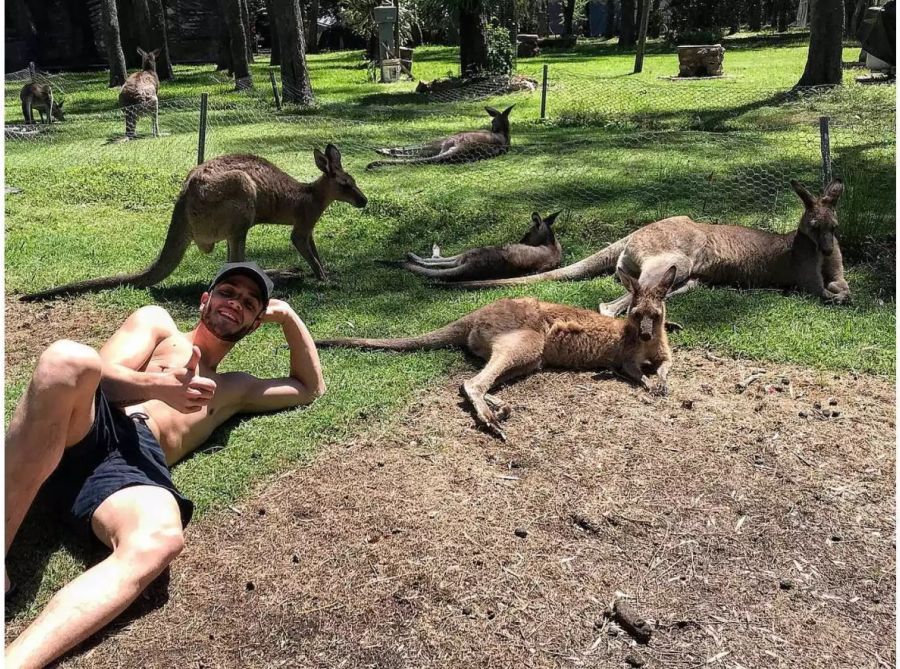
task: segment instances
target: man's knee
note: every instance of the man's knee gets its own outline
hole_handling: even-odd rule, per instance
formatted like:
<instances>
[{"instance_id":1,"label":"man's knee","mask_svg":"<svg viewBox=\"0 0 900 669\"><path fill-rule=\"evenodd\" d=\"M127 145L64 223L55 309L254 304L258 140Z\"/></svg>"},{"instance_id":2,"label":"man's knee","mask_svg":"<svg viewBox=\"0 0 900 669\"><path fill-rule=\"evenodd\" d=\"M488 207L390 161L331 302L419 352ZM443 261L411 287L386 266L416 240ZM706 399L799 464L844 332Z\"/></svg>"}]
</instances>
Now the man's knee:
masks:
<instances>
[{"instance_id":1,"label":"man's knee","mask_svg":"<svg viewBox=\"0 0 900 669\"><path fill-rule=\"evenodd\" d=\"M140 530L117 547L116 551L135 568L139 579L148 583L152 580L181 553L184 547L184 536L180 526L168 526L145 530Z\"/></svg>"},{"instance_id":2,"label":"man's knee","mask_svg":"<svg viewBox=\"0 0 900 669\"><path fill-rule=\"evenodd\" d=\"M81 385L90 385L94 387L99 383L102 366L102 361L97 351L90 347L70 340L58 340L52 344L40 355L33 378L39 389L62 388L74 389Z\"/></svg>"}]
</instances>

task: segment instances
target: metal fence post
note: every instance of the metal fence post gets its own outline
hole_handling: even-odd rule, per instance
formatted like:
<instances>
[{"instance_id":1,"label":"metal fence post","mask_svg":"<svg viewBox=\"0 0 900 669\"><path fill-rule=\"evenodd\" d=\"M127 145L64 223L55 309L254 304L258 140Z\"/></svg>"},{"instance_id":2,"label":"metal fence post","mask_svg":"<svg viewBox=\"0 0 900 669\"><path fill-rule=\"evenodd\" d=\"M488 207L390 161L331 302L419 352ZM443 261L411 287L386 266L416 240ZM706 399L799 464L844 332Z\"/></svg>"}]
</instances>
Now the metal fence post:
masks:
<instances>
[{"instance_id":1,"label":"metal fence post","mask_svg":"<svg viewBox=\"0 0 900 669\"><path fill-rule=\"evenodd\" d=\"M274 70L270 68L269 72L271 85L272 87L275 104L277 110L281 110L281 101L278 90Z\"/></svg>"},{"instance_id":2,"label":"metal fence post","mask_svg":"<svg viewBox=\"0 0 900 669\"><path fill-rule=\"evenodd\" d=\"M207 115L208 93L201 93L200 110L199 137L198 141L197 162L199 164L204 162L205 154L205 148L207 125Z\"/></svg>"},{"instance_id":3,"label":"metal fence post","mask_svg":"<svg viewBox=\"0 0 900 669\"><path fill-rule=\"evenodd\" d=\"M819 120L821 145L822 165L823 189L826 188L832 179L832 166L830 150L830 136L829 117L825 116L821 116Z\"/></svg>"},{"instance_id":4,"label":"metal fence post","mask_svg":"<svg viewBox=\"0 0 900 669\"><path fill-rule=\"evenodd\" d=\"M28 67L30 78L30 80L33 84L35 81L36 71L36 67L34 62L29 62Z\"/></svg>"},{"instance_id":5,"label":"metal fence post","mask_svg":"<svg viewBox=\"0 0 900 669\"><path fill-rule=\"evenodd\" d=\"M548 65L544 63L543 68L542 93L541 98L541 104L540 119L545 121L546 117L546 100L547 96L548 74Z\"/></svg>"}]
</instances>

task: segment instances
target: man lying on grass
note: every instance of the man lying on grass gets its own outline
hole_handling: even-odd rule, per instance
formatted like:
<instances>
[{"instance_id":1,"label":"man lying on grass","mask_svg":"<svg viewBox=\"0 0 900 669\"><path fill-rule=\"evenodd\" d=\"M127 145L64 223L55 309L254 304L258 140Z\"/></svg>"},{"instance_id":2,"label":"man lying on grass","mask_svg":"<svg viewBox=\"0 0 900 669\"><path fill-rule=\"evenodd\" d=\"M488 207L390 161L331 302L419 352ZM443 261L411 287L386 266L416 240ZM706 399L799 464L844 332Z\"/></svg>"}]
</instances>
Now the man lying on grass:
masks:
<instances>
[{"instance_id":1,"label":"man lying on grass","mask_svg":"<svg viewBox=\"0 0 900 669\"><path fill-rule=\"evenodd\" d=\"M183 529L191 518L193 505L174 488L168 468L201 445L218 426L234 414L278 410L312 402L326 391L318 355L307 328L286 302L270 298L272 282L254 263L226 264L200 299L200 321L192 331L182 334L164 308L145 306L132 314L99 351L71 341L56 341L41 355L30 383L12 417L6 439L6 551L41 485L64 505L65 514L83 533L92 534L113 550L110 556L58 591L40 615L5 651L6 668L42 667L116 618L164 569L183 549ZM217 365L239 340L267 322L280 324L290 350L290 376L263 380L242 372L216 373Z\"/></svg>"}]
</instances>

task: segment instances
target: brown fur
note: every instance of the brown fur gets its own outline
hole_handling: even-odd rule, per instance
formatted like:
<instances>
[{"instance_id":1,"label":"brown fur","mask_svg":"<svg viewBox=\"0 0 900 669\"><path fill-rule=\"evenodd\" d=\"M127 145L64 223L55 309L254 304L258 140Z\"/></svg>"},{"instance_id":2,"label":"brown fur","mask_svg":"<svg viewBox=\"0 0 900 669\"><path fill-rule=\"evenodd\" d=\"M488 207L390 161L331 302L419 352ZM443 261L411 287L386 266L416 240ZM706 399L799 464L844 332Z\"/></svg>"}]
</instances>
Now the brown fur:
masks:
<instances>
[{"instance_id":1,"label":"brown fur","mask_svg":"<svg viewBox=\"0 0 900 669\"><path fill-rule=\"evenodd\" d=\"M340 200L362 208L368 201L350 175L342 170L340 151L329 143L324 153L314 149L315 162L323 174L313 183L301 183L265 159L252 155L226 155L208 161L194 168L187 177L175 206L165 242L156 261L140 273L89 280L23 296L26 301L125 285L146 287L160 282L175 271L192 240L204 254L211 252L217 242L225 240L228 246L228 261L233 262L246 260L245 243L248 230L258 222L293 226L291 239L301 256L307 260L319 280L324 280L326 276L312 237L314 226L331 202Z\"/></svg>"},{"instance_id":2,"label":"brown fur","mask_svg":"<svg viewBox=\"0 0 900 669\"><path fill-rule=\"evenodd\" d=\"M63 103L54 100L52 87L48 85L35 83L30 83L23 86L20 95L24 120L25 124L34 124L33 109L37 110L42 123L50 124L54 118L59 121L64 121Z\"/></svg>"},{"instance_id":3,"label":"brown fur","mask_svg":"<svg viewBox=\"0 0 900 669\"><path fill-rule=\"evenodd\" d=\"M796 289L835 303L849 303L850 289L844 278L841 252L835 236L837 221L835 206L843 191L842 181L835 179L820 198L815 197L796 181L790 183L803 202L805 209L796 231L784 235L738 226L700 224L687 217L672 217L649 224L597 253L573 265L553 271L521 278L456 284L465 287L488 287L535 282L550 279L587 279L615 269L637 279L641 285L653 285L670 266L678 267L673 292L686 292L701 282L713 285L735 285L743 287ZM611 315L624 313L632 299L627 295L600 308Z\"/></svg>"},{"instance_id":4,"label":"brown fur","mask_svg":"<svg viewBox=\"0 0 900 669\"><path fill-rule=\"evenodd\" d=\"M142 69L128 77L119 94L118 103L125 113L125 134L128 139L134 139L137 120L143 115L153 114L152 133L154 137L158 137L158 112L159 104L158 100L159 80L156 71L156 59L160 53L160 48L148 53L139 47L137 51L142 57Z\"/></svg>"},{"instance_id":5,"label":"brown fur","mask_svg":"<svg viewBox=\"0 0 900 669\"><path fill-rule=\"evenodd\" d=\"M562 249L551 227L560 212L554 213L543 220L538 212L533 212L531 227L525 236L517 243L500 246L474 248L452 257L422 258L412 253L407 254L408 261L401 265L407 269L424 277L442 281L458 281L510 277L549 270L558 267L562 254Z\"/></svg>"},{"instance_id":6,"label":"brown fur","mask_svg":"<svg viewBox=\"0 0 900 669\"><path fill-rule=\"evenodd\" d=\"M415 92L432 94L450 90L457 90L499 80L496 77L492 78L488 76L479 76L468 78L453 78L435 79L431 81L420 80L416 87ZM508 78L508 82L500 89L492 92L497 95L521 91L534 92L537 87L537 81L523 76L515 75Z\"/></svg>"},{"instance_id":7,"label":"brown fur","mask_svg":"<svg viewBox=\"0 0 900 669\"><path fill-rule=\"evenodd\" d=\"M668 392L667 377L672 358L665 327L665 298L674 280L676 270L673 266L654 287L642 287L628 278L623 279L634 293L634 304L628 318L616 319L589 310L539 301L533 298L503 299L485 306L442 328L417 337L394 339L331 339L316 342L319 347L335 346L404 351L453 347L465 348L488 362L481 372L464 383L461 391L472 404L478 421L494 434L505 439L499 423L509 412L510 408L488 393L497 382L529 374L545 366L575 369L611 368L620 371L646 389L652 389L644 368L655 368L659 381L654 391L663 395Z\"/></svg>"},{"instance_id":8,"label":"brown fur","mask_svg":"<svg viewBox=\"0 0 900 669\"><path fill-rule=\"evenodd\" d=\"M366 166L366 170L388 165L392 165L464 163L498 156L506 153L510 145L510 135L509 114L514 105L501 112L491 107L484 108L492 118L491 130L464 132L430 142L421 147L407 148L403 147L376 149L378 153L389 156L394 156L394 160L382 160L373 162Z\"/></svg>"}]
</instances>

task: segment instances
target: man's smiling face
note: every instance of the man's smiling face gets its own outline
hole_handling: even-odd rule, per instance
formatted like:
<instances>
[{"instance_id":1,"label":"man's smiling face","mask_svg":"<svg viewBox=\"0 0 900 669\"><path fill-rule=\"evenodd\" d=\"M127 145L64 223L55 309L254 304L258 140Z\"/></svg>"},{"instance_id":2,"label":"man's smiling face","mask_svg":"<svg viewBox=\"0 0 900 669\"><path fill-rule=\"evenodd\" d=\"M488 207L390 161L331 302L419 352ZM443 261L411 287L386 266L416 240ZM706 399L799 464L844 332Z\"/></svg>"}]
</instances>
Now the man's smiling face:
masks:
<instances>
[{"instance_id":1,"label":"man's smiling face","mask_svg":"<svg viewBox=\"0 0 900 669\"><path fill-rule=\"evenodd\" d=\"M224 279L215 285L210 293L205 293L201 301L202 314L201 321L215 336L226 341L236 342L257 328L260 318L265 309L260 291L255 281L243 275L235 274Z\"/></svg>"}]
</instances>

